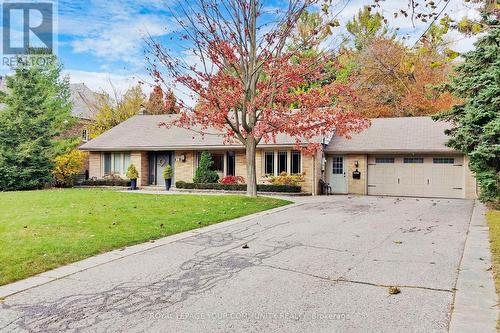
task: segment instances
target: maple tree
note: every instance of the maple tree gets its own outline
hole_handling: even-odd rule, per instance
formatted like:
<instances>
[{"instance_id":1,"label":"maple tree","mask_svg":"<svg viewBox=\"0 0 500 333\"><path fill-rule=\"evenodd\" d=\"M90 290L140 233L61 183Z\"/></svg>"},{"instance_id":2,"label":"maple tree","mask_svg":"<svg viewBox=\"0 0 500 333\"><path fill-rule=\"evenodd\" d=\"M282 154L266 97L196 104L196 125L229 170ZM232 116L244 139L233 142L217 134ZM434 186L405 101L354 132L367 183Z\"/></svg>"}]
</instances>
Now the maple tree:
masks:
<instances>
[{"instance_id":1,"label":"maple tree","mask_svg":"<svg viewBox=\"0 0 500 333\"><path fill-rule=\"evenodd\" d=\"M309 82L322 82L327 72L323 70L326 62L331 61L325 54L318 52L307 57L296 57L302 50L301 44L290 50L286 43L292 35L298 21L307 8L318 2L313 0L289 0L284 10L270 18L266 14L261 0L198 0L193 5L177 4L180 11L176 16L183 31L180 40L198 65L186 62L185 54L178 55L154 40L150 42L152 56L150 60L152 73L156 81L168 86L173 82L189 90L191 98L198 101L195 108L182 101L178 102L183 109L177 120L171 124L205 132L214 129L221 133L226 143L239 141L246 149L247 177L247 196L256 196L257 187L256 170L256 147L259 142L274 142L278 134L286 134L294 139L298 148L306 152L313 152L320 148L320 143L313 143L313 138L324 135L331 135L334 131L339 135L347 136L352 132L359 131L368 126L370 121L350 109L354 97L348 84L335 81L310 86Z\"/></svg>"}]
</instances>

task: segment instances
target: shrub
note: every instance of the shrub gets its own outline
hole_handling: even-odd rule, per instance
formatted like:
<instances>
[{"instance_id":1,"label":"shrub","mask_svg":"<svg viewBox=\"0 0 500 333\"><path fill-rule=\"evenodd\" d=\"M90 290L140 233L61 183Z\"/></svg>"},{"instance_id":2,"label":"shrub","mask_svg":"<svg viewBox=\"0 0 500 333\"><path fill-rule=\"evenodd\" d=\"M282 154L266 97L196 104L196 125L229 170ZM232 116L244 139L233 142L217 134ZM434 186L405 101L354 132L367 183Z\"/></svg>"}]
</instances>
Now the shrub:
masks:
<instances>
[{"instance_id":1,"label":"shrub","mask_svg":"<svg viewBox=\"0 0 500 333\"><path fill-rule=\"evenodd\" d=\"M101 179L94 179L86 180L80 183L80 185L89 186L113 186L130 187L131 183L130 180L122 179L121 177L113 175L111 175Z\"/></svg>"},{"instance_id":2,"label":"shrub","mask_svg":"<svg viewBox=\"0 0 500 333\"><path fill-rule=\"evenodd\" d=\"M171 179L173 175L173 171L171 166L170 165L166 165L164 169L163 174L164 179Z\"/></svg>"},{"instance_id":3,"label":"shrub","mask_svg":"<svg viewBox=\"0 0 500 333\"><path fill-rule=\"evenodd\" d=\"M137 170L134 164L130 164L130 165L127 170L126 175L126 177L132 180L138 179L139 175Z\"/></svg>"},{"instance_id":4,"label":"shrub","mask_svg":"<svg viewBox=\"0 0 500 333\"><path fill-rule=\"evenodd\" d=\"M84 160L86 153L78 150L72 150L65 154L56 157L54 161L55 167L54 165L53 173L55 181L56 186L67 187L73 186L75 181L76 176L82 172Z\"/></svg>"},{"instance_id":5,"label":"shrub","mask_svg":"<svg viewBox=\"0 0 500 333\"><path fill-rule=\"evenodd\" d=\"M215 190L242 191L246 191L247 185L245 184L232 184L210 183L189 183L182 181L177 181L176 184L176 188L185 189L192 189ZM257 192L268 192L291 193L301 193L301 187L299 186L282 185L262 184L257 184Z\"/></svg>"},{"instance_id":6,"label":"shrub","mask_svg":"<svg viewBox=\"0 0 500 333\"><path fill-rule=\"evenodd\" d=\"M304 174L302 174L290 175L283 171L280 175L276 176L272 176L269 178L269 182L274 185L284 185L297 186L299 182L300 182L304 180Z\"/></svg>"},{"instance_id":7,"label":"shrub","mask_svg":"<svg viewBox=\"0 0 500 333\"><path fill-rule=\"evenodd\" d=\"M217 183L219 177L217 173L211 169L214 163L210 154L205 151L201 155L198 168L196 169L195 176L193 179L193 183Z\"/></svg>"},{"instance_id":8,"label":"shrub","mask_svg":"<svg viewBox=\"0 0 500 333\"><path fill-rule=\"evenodd\" d=\"M243 184L245 183L245 179L241 176L227 176L223 178L218 182L221 184L231 185L232 184Z\"/></svg>"}]
</instances>

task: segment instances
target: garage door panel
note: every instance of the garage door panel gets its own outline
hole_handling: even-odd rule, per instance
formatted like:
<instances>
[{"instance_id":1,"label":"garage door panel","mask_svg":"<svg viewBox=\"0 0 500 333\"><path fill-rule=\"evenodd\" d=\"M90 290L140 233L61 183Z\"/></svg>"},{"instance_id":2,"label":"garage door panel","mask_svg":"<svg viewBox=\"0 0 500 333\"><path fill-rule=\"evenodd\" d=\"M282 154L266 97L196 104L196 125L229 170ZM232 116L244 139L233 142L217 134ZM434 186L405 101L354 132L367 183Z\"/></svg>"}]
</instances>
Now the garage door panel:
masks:
<instances>
[{"instance_id":1,"label":"garage door panel","mask_svg":"<svg viewBox=\"0 0 500 333\"><path fill-rule=\"evenodd\" d=\"M375 195L419 196L436 197L463 198L465 191L463 190L464 182L464 176L463 157L456 156L450 157L428 156L424 157L406 156L396 156L392 158L393 162L388 164L389 158L380 156L369 156L368 175L368 195Z\"/></svg>"}]
</instances>

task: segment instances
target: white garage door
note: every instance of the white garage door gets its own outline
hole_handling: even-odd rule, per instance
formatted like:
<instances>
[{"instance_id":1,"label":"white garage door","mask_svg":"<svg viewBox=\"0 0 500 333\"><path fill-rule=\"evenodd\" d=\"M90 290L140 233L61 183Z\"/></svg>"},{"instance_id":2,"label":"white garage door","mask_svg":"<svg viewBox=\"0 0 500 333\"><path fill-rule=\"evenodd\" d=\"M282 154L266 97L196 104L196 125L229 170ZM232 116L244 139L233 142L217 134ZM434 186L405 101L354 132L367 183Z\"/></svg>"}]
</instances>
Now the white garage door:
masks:
<instances>
[{"instance_id":1,"label":"white garage door","mask_svg":"<svg viewBox=\"0 0 500 333\"><path fill-rule=\"evenodd\" d=\"M459 198L464 198L464 176L463 157L459 156L369 156L368 161L368 195L377 195L414 196L432 197Z\"/></svg>"}]
</instances>

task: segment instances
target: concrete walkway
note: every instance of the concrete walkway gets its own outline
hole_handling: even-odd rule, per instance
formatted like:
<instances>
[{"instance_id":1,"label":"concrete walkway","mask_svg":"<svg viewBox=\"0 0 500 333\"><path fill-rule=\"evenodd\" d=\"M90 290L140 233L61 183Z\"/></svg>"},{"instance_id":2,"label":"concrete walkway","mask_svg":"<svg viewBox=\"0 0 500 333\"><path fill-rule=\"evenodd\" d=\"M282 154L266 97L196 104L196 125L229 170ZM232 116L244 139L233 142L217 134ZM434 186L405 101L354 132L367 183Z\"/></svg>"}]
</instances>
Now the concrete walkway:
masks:
<instances>
[{"instance_id":1,"label":"concrete walkway","mask_svg":"<svg viewBox=\"0 0 500 333\"><path fill-rule=\"evenodd\" d=\"M451 330L466 333L473 326L463 326L466 321L481 322L483 326L475 326L475 332L488 332L495 327L496 308L491 308L490 300L497 297L491 289L491 276L481 264L476 267L477 261L488 261L480 205L471 218L475 202L463 200L335 196L297 198L294 205L215 225L91 258L36 277L38 286L30 287L23 281L0 288L0 292L15 293L0 303L0 331L80 331L89 332L122 331L243 332L256 331L293 332L307 331L322 332L437 332ZM484 316L467 317L467 311L484 312ZM485 303L471 301L471 295L488 299ZM389 287L398 286L400 293L390 294ZM466 271L476 275L467 279Z\"/></svg>"},{"instance_id":2,"label":"concrete walkway","mask_svg":"<svg viewBox=\"0 0 500 333\"><path fill-rule=\"evenodd\" d=\"M487 209L483 204L476 202L472 216L466 243L461 264L456 287L456 293L453 311L450 326L450 332L479 332L483 333L492 332L496 332L496 324L498 312L498 300L493 279L491 255L489 243L489 230L485 216Z\"/></svg>"}]
</instances>

